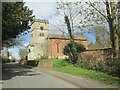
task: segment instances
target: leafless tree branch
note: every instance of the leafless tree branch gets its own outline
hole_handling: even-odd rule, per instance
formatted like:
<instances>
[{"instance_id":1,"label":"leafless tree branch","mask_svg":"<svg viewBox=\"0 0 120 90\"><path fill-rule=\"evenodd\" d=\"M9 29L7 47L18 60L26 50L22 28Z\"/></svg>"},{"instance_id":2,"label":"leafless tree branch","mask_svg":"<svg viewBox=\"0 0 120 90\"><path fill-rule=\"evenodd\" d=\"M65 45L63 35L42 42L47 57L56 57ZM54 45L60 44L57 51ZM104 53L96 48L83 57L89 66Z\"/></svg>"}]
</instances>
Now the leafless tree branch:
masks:
<instances>
[{"instance_id":1,"label":"leafless tree branch","mask_svg":"<svg viewBox=\"0 0 120 90\"><path fill-rule=\"evenodd\" d=\"M100 14L107 20L108 20L107 16L105 15L96 8L90 1L91 0L89 0L89 4Z\"/></svg>"}]
</instances>

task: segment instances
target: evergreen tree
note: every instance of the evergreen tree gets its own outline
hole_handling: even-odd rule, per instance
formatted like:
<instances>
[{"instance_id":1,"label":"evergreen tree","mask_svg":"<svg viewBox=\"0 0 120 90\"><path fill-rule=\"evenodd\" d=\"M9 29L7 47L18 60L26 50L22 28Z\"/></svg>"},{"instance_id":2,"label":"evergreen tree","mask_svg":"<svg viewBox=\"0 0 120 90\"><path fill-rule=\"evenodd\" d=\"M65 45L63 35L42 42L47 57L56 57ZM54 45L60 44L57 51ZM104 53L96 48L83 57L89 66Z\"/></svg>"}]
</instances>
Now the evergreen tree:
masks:
<instances>
[{"instance_id":1,"label":"evergreen tree","mask_svg":"<svg viewBox=\"0 0 120 90\"><path fill-rule=\"evenodd\" d=\"M28 25L31 20L32 22L32 20L34 16L31 14L33 13L31 9L30 11L28 7L24 5L26 3L22 2L2 2L2 45L5 46L11 46L15 44L14 40L16 37L17 39L19 35L24 32L28 30L27 29L31 28L28 26Z\"/></svg>"}]
</instances>

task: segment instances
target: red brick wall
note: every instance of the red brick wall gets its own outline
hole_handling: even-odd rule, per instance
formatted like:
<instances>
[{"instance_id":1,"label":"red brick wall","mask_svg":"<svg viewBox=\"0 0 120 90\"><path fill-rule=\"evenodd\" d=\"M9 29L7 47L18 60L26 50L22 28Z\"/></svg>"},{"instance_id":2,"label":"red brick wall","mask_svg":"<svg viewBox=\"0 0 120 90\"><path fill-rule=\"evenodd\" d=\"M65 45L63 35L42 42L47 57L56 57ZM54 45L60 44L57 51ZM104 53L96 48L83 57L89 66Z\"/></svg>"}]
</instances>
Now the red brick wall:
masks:
<instances>
[{"instance_id":1,"label":"red brick wall","mask_svg":"<svg viewBox=\"0 0 120 90\"><path fill-rule=\"evenodd\" d=\"M64 46L69 42L68 38L67 40L63 39L48 39L49 44L49 48L48 52L49 50L48 55L50 58L51 56L54 57L63 57L66 55L63 54L63 50ZM87 40L76 40L74 41L80 44L83 44L87 49ZM58 43L58 47L57 45ZM58 51L58 49L59 49L59 50Z\"/></svg>"},{"instance_id":2,"label":"red brick wall","mask_svg":"<svg viewBox=\"0 0 120 90\"><path fill-rule=\"evenodd\" d=\"M108 61L111 60L112 57L111 56L112 51L109 47L108 49L104 49L94 50L88 50L79 54L79 60L86 61L87 63L91 63L89 62L93 63L97 61L98 62L99 61L104 64Z\"/></svg>"}]
</instances>

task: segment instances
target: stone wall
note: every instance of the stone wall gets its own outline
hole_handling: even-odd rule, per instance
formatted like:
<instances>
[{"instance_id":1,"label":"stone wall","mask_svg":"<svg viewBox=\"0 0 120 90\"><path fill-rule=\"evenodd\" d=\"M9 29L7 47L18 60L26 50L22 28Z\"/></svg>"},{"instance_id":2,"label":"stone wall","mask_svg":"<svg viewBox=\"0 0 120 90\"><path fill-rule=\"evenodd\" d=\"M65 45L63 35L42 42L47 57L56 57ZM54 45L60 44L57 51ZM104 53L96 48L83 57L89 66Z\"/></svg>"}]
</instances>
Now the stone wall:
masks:
<instances>
[{"instance_id":1,"label":"stone wall","mask_svg":"<svg viewBox=\"0 0 120 90\"><path fill-rule=\"evenodd\" d=\"M38 66L38 68L51 68L52 67L52 63L50 59L43 61L39 61Z\"/></svg>"}]
</instances>

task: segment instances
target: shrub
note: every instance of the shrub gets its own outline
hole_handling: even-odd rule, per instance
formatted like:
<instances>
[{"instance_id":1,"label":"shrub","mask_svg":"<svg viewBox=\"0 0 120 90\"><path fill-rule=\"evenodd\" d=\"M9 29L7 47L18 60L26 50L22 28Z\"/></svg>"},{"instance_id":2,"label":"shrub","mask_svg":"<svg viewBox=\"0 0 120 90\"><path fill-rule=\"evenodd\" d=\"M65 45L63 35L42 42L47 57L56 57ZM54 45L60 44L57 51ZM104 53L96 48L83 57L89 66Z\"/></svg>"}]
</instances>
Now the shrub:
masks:
<instances>
[{"instance_id":1,"label":"shrub","mask_svg":"<svg viewBox=\"0 0 120 90\"><path fill-rule=\"evenodd\" d=\"M120 77L120 60L113 60L115 61L110 61L107 65L107 66L109 69L108 75L109 74L115 76L116 76ZM106 69L106 68L105 67L105 69Z\"/></svg>"},{"instance_id":2,"label":"shrub","mask_svg":"<svg viewBox=\"0 0 120 90\"><path fill-rule=\"evenodd\" d=\"M47 57L49 56L44 55L42 56L40 56L36 59L35 60L36 62L43 61L49 58Z\"/></svg>"},{"instance_id":3,"label":"shrub","mask_svg":"<svg viewBox=\"0 0 120 90\"><path fill-rule=\"evenodd\" d=\"M2 63L6 63L10 62L10 59L8 57L4 56L2 56L1 59L2 59Z\"/></svg>"},{"instance_id":4,"label":"shrub","mask_svg":"<svg viewBox=\"0 0 120 90\"><path fill-rule=\"evenodd\" d=\"M120 60L109 60L104 63L103 64L103 60L100 58L94 57L91 55L87 55L89 54L85 55L82 57L80 57L78 62L77 66L83 68L90 70L94 70L98 71L103 72L109 75L120 77L120 71L119 73L120 69Z\"/></svg>"},{"instance_id":5,"label":"shrub","mask_svg":"<svg viewBox=\"0 0 120 90\"><path fill-rule=\"evenodd\" d=\"M7 62L10 62L10 59L7 59Z\"/></svg>"},{"instance_id":6,"label":"shrub","mask_svg":"<svg viewBox=\"0 0 120 90\"><path fill-rule=\"evenodd\" d=\"M74 42L76 50L77 50L77 54L78 53L85 51L87 49L81 44L77 44L79 43ZM64 45L63 52L66 56L67 55L70 53L70 49L68 49L72 47L72 43L68 43L65 47Z\"/></svg>"},{"instance_id":7,"label":"shrub","mask_svg":"<svg viewBox=\"0 0 120 90\"><path fill-rule=\"evenodd\" d=\"M40 60L48 59L48 56L44 55L40 57Z\"/></svg>"},{"instance_id":8,"label":"shrub","mask_svg":"<svg viewBox=\"0 0 120 90\"><path fill-rule=\"evenodd\" d=\"M11 62L15 62L15 59L14 59L12 60L11 61Z\"/></svg>"},{"instance_id":9,"label":"shrub","mask_svg":"<svg viewBox=\"0 0 120 90\"><path fill-rule=\"evenodd\" d=\"M75 43L77 42L71 42L73 43L69 42L65 47L64 45L63 52L64 54L69 56L69 62L74 64L77 63L78 58L78 54L86 50L86 48L81 44Z\"/></svg>"},{"instance_id":10,"label":"shrub","mask_svg":"<svg viewBox=\"0 0 120 90\"><path fill-rule=\"evenodd\" d=\"M82 63L78 61L76 65L75 64L76 67L85 68L85 65Z\"/></svg>"}]
</instances>

